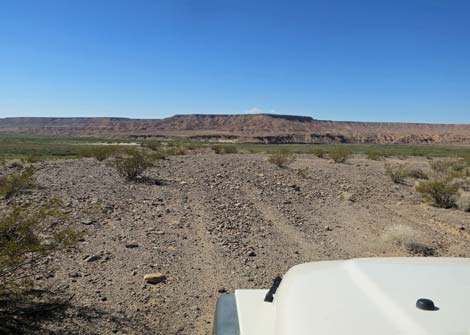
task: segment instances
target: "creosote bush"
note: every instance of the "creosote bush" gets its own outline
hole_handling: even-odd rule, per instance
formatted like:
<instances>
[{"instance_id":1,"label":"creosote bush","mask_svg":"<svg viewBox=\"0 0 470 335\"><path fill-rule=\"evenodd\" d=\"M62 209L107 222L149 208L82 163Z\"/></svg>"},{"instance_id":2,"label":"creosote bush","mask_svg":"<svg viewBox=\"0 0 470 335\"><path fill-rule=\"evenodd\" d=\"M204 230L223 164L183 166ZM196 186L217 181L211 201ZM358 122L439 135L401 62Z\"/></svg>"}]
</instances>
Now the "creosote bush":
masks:
<instances>
[{"instance_id":1,"label":"creosote bush","mask_svg":"<svg viewBox=\"0 0 470 335\"><path fill-rule=\"evenodd\" d=\"M417 185L416 190L419 193L426 199L432 202L434 206L442 208L448 208L455 207L455 197L459 189L458 184L452 183L451 179L443 177L435 177L430 180L422 181Z\"/></svg>"},{"instance_id":2,"label":"creosote bush","mask_svg":"<svg viewBox=\"0 0 470 335\"><path fill-rule=\"evenodd\" d=\"M333 160L336 163L345 163L347 160L352 154L352 153L351 149L345 147L339 146L329 152L329 158Z\"/></svg>"},{"instance_id":3,"label":"creosote bush","mask_svg":"<svg viewBox=\"0 0 470 335\"><path fill-rule=\"evenodd\" d=\"M0 177L0 197L7 199L12 197L18 194L27 189L33 188L35 186L35 182L33 176L34 170L31 166L20 171L6 176Z\"/></svg>"},{"instance_id":4,"label":"creosote bush","mask_svg":"<svg viewBox=\"0 0 470 335\"><path fill-rule=\"evenodd\" d=\"M57 201L52 201L48 203L40 206L15 206L7 209L0 218L0 292L10 288L13 286L22 284L24 280L31 279L39 269L35 266L41 259L54 252L66 247L73 246L81 235L68 228L57 228L57 221L62 219L66 216L59 209Z\"/></svg>"},{"instance_id":5,"label":"creosote bush","mask_svg":"<svg viewBox=\"0 0 470 335\"><path fill-rule=\"evenodd\" d=\"M154 166L155 156L147 154L141 151L135 150L129 150L126 157L118 159L114 162L114 166L120 175L130 181L136 180L142 177L143 173L148 169Z\"/></svg>"},{"instance_id":6,"label":"creosote bush","mask_svg":"<svg viewBox=\"0 0 470 335\"><path fill-rule=\"evenodd\" d=\"M286 166L294 161L295 157L295 156L286 149L282 149L272 153L271 155L268 159L268 161L282 168L286 167Z\"/></svg>"},{"instance_id":7,"label":"creosote bush","mask_svg":"<svg viewBox=\"0 0 470 335\"><path fill-rule=\"evenodd\" d=\"M464 157L459 159L449 160L437 160L430 163L433 173L429 178L429 180L420 182L416 188L417 192L421 194L424 199L431 201L434 206L445 208L449 208L456 207L465 211L470 207L470 198L469 194L470 184L470 160Z\"/></svg>"}]
</instances>

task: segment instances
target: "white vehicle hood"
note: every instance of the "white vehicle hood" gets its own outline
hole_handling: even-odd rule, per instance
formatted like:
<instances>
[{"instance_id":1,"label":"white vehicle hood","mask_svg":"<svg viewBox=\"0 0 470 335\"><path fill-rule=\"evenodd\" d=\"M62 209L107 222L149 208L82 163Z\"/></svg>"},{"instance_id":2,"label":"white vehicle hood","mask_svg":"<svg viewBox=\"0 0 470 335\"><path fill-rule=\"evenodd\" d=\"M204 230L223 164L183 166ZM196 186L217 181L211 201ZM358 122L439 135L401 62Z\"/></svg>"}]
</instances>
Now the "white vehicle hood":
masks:
<instances>
[{"instance_id":1,"label":"white vehicle hood","mask_svg":"<svg viewBox=\"0 0 470 335\"><path fill-rule=\"evenodd\" d=\"M236 290L237 305L241 335L317 335L321 334L336 335L352 334L356 335L439 334L470 334L470 259L454 258L371 258L343 261L333 261L309 263L295 266L285 275L272 303L261 301L265 291L251 290ZM431 299L437 307L433 311L417 309L416 303L419 298Z\"/></svg>"}]
</instances>

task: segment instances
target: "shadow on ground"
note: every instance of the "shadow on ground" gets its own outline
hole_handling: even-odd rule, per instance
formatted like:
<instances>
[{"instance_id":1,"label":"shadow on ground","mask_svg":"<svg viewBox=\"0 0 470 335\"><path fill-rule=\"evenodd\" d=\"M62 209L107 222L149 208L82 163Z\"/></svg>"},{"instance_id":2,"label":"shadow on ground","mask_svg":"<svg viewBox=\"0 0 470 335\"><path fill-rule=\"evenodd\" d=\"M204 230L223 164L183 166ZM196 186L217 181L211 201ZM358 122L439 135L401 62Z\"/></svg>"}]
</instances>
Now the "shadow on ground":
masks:
<instances>
[{"instance_id":1,"label":"shadow on ground","mask_svg":"<svg viewBox=\"0 0 470 335\"><path fill-rule=\"evenodd\" d=\"M124 332L146 334L151 332L149 328L136 320L127 318L115 313L110 313L101 309L93 307L78 306L71 303L71 297L47 291L33 290L19 294L12 294L0 296L0 334L24 335L35 334L61 335L84 334L99 334Z\"/></svg>"}]
</instances>

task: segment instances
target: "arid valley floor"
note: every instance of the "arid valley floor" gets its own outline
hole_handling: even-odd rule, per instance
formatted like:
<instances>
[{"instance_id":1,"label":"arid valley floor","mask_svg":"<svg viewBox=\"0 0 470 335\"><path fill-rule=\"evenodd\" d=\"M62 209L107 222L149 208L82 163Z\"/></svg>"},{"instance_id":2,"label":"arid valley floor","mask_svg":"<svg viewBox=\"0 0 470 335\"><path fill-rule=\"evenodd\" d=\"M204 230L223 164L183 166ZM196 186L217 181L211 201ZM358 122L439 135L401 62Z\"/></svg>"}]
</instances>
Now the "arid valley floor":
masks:
<instances>
[{"instance_id":1,"label":"arid valley floor","mask_svg":"<svg viewBox=\"0 0 470 335\"><path fill-rule=\"evenodd\" d=\"M148 176L159 179L159 184L132 183L124 181L109 164L91 159L57 160L34 163L36 180L40 187L13 200L17 202L41 202L52 197L61 198L76 229L86 232L76 248L47 258L48 273L35 279L35 288L53 291L68 302L54 317L39 320L30 331L39 334L211 334L214 308L218 295L240 288L268 288L276 275L285 273L291 266L303 262L361 257L434 255L439 256L470 256L470 213L452 209L439 209L424 203L414 189L415 179L408 179L405 184L395 184L384 174L384 161L375 161L356 155L345 164L335 164L311 155L297 155L296 160L286 168L280 168L268 162L266 154L236 154L218 155L208 151L168 157L148 172ZM420 248L406 248L388 237L391 227L403 227ZM161 271L166 277L166 281L155 285L144 284L144 274ZM427 170L430 166L425 158L406 158L406 163ZM9 202L2 200L1 206L7 206ZM5 166L0 174L8 172Z\"/></svg>"}]
</instances>

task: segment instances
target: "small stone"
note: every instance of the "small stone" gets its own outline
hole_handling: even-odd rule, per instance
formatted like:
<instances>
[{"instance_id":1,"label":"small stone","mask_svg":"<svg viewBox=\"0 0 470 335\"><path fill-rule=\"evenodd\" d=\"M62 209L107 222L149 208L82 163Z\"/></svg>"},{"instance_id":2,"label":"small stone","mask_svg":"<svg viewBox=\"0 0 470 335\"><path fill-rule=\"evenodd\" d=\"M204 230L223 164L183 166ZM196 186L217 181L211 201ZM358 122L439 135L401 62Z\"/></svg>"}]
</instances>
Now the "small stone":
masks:
<instances>
[{"instance_id":1,"label":"small stone","mask_svg":"<svg viewBox=\"0 0 470 335\"><path fill-rule=\"evenodd\" d=\"M127 243L126 244L126 248L135 248L139 247L139 244L136 242L129 242Z\"/></svg>"},{"instance_id":2,"label":"small stone","mask_svg":"<svg viewBox=\"0 0 470 335\"><path fill-rule=\"evenodd\" d=\"M87 262L93 262L100 259L101 257L97 255L90 255L92 256L88 256L85 260Z\"/></svg>"},{"instance_id":3,"label":"small stone","mask_svg":"<svg viewBox=\"0 0 470 335\"><path fill-rule=\"evenodd\" d=\"M220 293L226 293L227 291L227 289L222 287L223 288L219 288L218 291Z\"/></svg>"},{"instance_id":4,"label":"small stone","mask_svg":"<svg viewBox=\"0 0 470 335\"><path fill-rule=\"evenodd\" d=\"M157 284L166 280L166 276L163 274L158 272L156 273L151 273L144 275L144 280L146 283L153 284Z\"/></svg>"},{"instance_id":5,"label":"small stone","mask_svg":"<svg viewBox=\"0 0 470 335\"><path fill-rule=\"evenodd\" d=\"M81 224L88 225L90 225L94 223L94 222L95 221L90 218L85 218L81 220Z\"/></svg>"},{"instance_id":6,"label":"small stone","mask_svg":"<svg viewBox=\"0 0 470 335\"><path fill-rule=\"evenodd\" d=\"M332 228L330 226L326 226L324 227L325 231L332 231Z\"/></svg>"},{"instance_id":7,"label":"small stone","mask_svg":"<svg viewBox=\"0 0 470 335\"><path fill-rule=\"evenodd\" d=\"M71 272L67 275L71 278L76 278L81 277L81 274L78 272Z\"/></svg>"},{"instance_id":8,"label":"small stone","mask_svg":"<svg viewBox=\"0 0 470 335\"><path fill-rule=\"evenodd\" d=\"M255 251L250 251L248 254L249 257L255 257L256 255Z\"/></svg>"}]
</instances>

